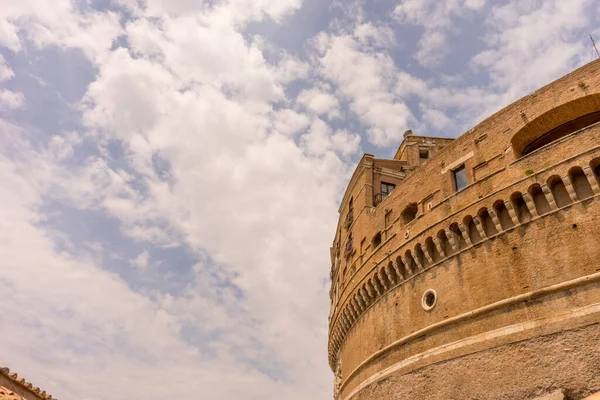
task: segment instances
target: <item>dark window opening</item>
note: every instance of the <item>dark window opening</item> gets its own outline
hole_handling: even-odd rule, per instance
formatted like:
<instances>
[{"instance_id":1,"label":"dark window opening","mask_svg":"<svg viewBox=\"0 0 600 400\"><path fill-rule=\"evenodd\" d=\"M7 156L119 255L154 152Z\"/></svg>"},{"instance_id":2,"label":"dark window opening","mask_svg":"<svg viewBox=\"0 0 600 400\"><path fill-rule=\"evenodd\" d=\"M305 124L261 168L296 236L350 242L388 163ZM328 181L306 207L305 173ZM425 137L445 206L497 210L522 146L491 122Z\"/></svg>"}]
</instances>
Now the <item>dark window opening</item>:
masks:
<instances>
[{"instance_id":1,"label":"dark window opening","mask_svg":"<svg viewBox=\"0 0 600 400\"><path fill-rule=\"evenodd\" d=\"M345 248L344 255L346 257L350 254L353 248L352 237L352 233L350 233L347 240Z\"/></svg>"},{"instance_id":2,"label":"dark window opening","mask_svg":"<svg viewBox=\"0 0 600 400\"><path fill-rule=\"evenodd\" d=\"M395 187L395 185L393 184L382 182L381 185L382 201L389 193L393 192L392 191Z\"/></svg>"},{"instance_id":3,"label":"dark window opening","mask_svg":"<svg viewBox=\"0 0 600 400\"><path fill-rule=\"evenodd\" d=\"M381 237L381 233L379 232L373 237L372 241L372 245L373 251L380 245L382 240Z\"/></svg>"},{"instance_id":4,"label":"dark window opening","mask_svg":"<svg viewBox=\"0 0 600 400\"><path fill-rule=\"evenodd\" d=\"M351 197L349 201L349 209L348 213L346 217L345 224L346 229L349 229L353 221L353 198Z\"/></svg>"},{"instance_id":5,"label":"dark window opening","mask_svg":"<svg viewBox=\"0 0 600 400\"><path fill-rule=\"evenodd\" d=\"M422 159L429 159L429 150L427 149L419 149L419 158Z\"/></svg>"},{"instance_id":6,"label":"dark window opening","mask_svg":"<svg viewBox=\"0 0 600 400\"><path fill-rule=\"evenodd\" d=\"M416 216L418 212L418 208L416 203L411 203L402 211L401 216L402 220L404 224L408 223L416 218Z\"/></svg>"},{"instance_id":7,"label":"dark window opening","mask_svg":"<svg viewBox=\"0 0 600 400\"><path fill-rule=\"evenodd\" d=\"M455 190L455 191L459 191L465 188L468 184L465 165L464 164L457 168L452 171Z\"/></svg>"},{"instance_id":8,"label":"dark window opening","mask_svg":"<svg viewBox=\"0 0 600 400\"><path fill-rule=\"evenodd\" d=\"M521 155L526 155L563 137L594 124L600 122L600 110L575 119L559 126L542 135L526 146Z\"/></svg>"},{"instance_id":9,"label":"dark window opening","mask_svg":"<svg viewBox=\"0 0 600 400\"><path fill-rule=\"evenodd\" d=\"M561 178L557 176L549 178L548 184L550 189L558 208L564 207L570 204L572 201Z\"/></svg>"}]
</instances>

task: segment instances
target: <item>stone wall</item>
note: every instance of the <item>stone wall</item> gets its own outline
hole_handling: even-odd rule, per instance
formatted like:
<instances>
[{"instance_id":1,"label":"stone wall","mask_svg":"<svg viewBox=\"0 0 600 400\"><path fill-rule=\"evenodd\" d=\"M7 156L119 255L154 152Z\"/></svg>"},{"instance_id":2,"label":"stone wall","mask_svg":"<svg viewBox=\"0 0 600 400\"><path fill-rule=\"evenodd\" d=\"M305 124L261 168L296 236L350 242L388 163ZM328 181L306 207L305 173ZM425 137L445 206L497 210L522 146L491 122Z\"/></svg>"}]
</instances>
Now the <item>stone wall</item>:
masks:
<instances>
[{"instance_id":1,"label":"stone wall","mask_svg":"<svg viewBox=\"0 0 600 400\"><path fill-rule=\"evenodd\" d=\"M600 369L598 343L600 339L600 324L595 324L579 329L564 331L530 340L497 347L425 367L406 374L397 373L369 386L353 398L357 400L384 399L388 400L413 399L443 400L492 399L514 400L537 399L547 393L562 391L567 399L581 399L587 395L600 390Z\"/></svg>"},{"instance_id":2,"label":"stone wall","mask_svg":"<svg viewBox=\"0 0 600 400\"><path fill-rule=\"evenodd\" d=\"M532 138L588 109L592 111L600 109L600 62L593 62L505 108L445 147L418 169L407 176L388 197L376 206L369 205L369 196L375 195L372 181L358 173L346 197L354 197L354 218L350 224L343 224L348 201L341 203L339 228L333 245L344 247L343 239L351 233L354 243L370 243L348 252L332 252L334 264L332 306L329 343L329 362L337 377L338 398L389 398L369 396L381 381L429 367L442 368L448 360L520 341L529 342L549 334L600 321L594 305L600 304L600 247L596 238L600 236L600 125L590 126L522 157L521 148ZM457 193L453 185L452 170L461 165L466 167L469 186Z\"/></svg>"}]
</instances>

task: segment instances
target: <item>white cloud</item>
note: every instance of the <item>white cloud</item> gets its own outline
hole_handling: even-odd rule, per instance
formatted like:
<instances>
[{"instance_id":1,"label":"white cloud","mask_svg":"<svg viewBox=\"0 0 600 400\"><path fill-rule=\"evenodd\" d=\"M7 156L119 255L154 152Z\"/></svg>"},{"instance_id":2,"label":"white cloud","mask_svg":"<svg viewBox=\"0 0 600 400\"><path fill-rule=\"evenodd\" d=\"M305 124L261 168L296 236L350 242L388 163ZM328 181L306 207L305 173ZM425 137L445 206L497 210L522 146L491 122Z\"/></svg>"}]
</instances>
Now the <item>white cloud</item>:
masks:
<instances>
[{"instance_id":1,"label":"white cloud","mask_svg":"<svg viewBox=\"0 0 600 400\"><path fill-rule=\"evenodd\" d=\"M349 156L355 153L359 150L360 140L360 135L351 133L346 130L338 130L334 132L322 119L316 118L312 121L311 126L307 133L301 136L301 143L306 152L311 155L324 156L334 151L345 157Z\"/></svg>"},{"instance_id":2,"label":"white cloud","mask_svg":"<svg viewBox=\"0 0 600 400\"><path fill-rule=\"evenodd\" d=\"M278 80L283 83L287 83L291 82L295 80L304 79L308 77L310 73L310 68L307 63L302 61L295 57L291 56L287 54L283 54L278 64L276 69L275 74Z\"/></svg>"},{"instance_id":3,"label":"white cloud","mask_svg":"<svg viewBox=\"0 0 600 400\"><path fill-rule=\"evenodd\" d=\"M309 117L305 114L289 109L278 110L276 114L273 125L273 131L288 136L293 135L309 126L311 121Z\"/></svg>"},{"instance_id":4,"label":"white cloud","mask_svg":"<svg viewBox=\"0 0 600 400\"><path fill-rule=\"evenodd\" d=\"M233 315L224 316L230 310L201 295L200 289L211 288L196 281L182 297L157 294L150 296L133 291L121 277L100 267L81 249L72 253L58 250L51 231L42 227L39 209L44 188L52 188L50 176L43 173L44 168L58 168L23 140L23 132L0 121L0 128L5 134L0 142L0 177L3 181L2 202L0 209L1 246L0 253L6 270L1 283L4 305L20 312L1 314L0 331L4 362L58 398L94 398L97 393L114 398L141 397L148 398L174 397L194 399L200 391L213 399L241 398L249 395L261 398L273 396L273 391L294 398L289 387L271 381L268 376L239 364L230 351L219 351L218 356L210 357L180 337L182 326L192 323L202 326L191 314L200 312L205 323L218 329L234 322ZM164 385L165 372L171 377L171 384ZM242 328L241 335L253 334ZM248 345L241 336L242 345Z\"/></svg>"},{"instance_id":5,"label":"white cloud","mask_svg":"<svg viewBox=\"0 0 600 400\"><path fill-rule=\"evenodd\" d=\"M199 392L211 399L250 398L323 398L330 395L330 372L326 364L327 290L324 283L329 271L328 246L336 218L336 200L352 167L346 160L359 149L360 137L343 129L334 131L324 122L313 122L311 141L295 137L309 127L312 118L296 109L273 110L286 102L284 85L310 73L305 62L284 53L270 62L261 39L242 36L243 23L265 17L280 19L297 7L298 2L231 2L208 8L193 2L154 2L142 7L128 3L138 19L126 24L123 41L132 47L85 52L98 70L78 108L83 116L85 146L96 146L100 153L81 158L81 137L52 138L49 145L37 153L25 144L27 159L39 162L26 172L22 166L15 176L26 175L32 200L22 205L39 219L40 198L117 222L122 235L149 248L181 248L202 260L191 270L192 279L176 294L158 289L140 290L124 278L99 266L103 257L91 256L72 245L63 253L52 250L58 235L38 226L35 235L47 236L44 267L74 277L61 286L47 276L40 281L56 287L48 296L62 296L45 303L45 308L30 308L32 314L55 315L75 301L85 309L72 315L71 334L77 340L100 324L106 345L98 345L96 335L83 342L87 352L73 367L73 358L58 358L50 373L34 360L24 360L21 370L33 371L59 383L53 393L60 398L83 398L88 393L100 392L101 380L113 382L101 392L108 397L164 397L193 398ZM153 251L124 256L130 275L156 262ZM16 349L25 347L28 340L40 340L27 324L11 320L12 328L25 332L12 344ZM64 38L38 36L38 46L76 46ZM45 327L55 333L46 340L65 341L66 332L50 322ZM337 108L322 102L306 105L334 116ZM156 388L166 370L178 378L164 388ZM125 155L117 162L111 158L114 147ZM32 262L26 273L35 274L42 264ZM15 298L15 308L25 306L27 296ZM55 350L72 355L67 344ZM18 288L29 289L17 276ZM130 301L128 307L119 308L119 301ZM94 252L108 251L93 245ZM150 330L150 337L136 340ZM103 290L111 297L102 301ZM185 335L198 335L196 342ZM145 277L155 269L145 268ZM18 264L18 253L10 254ZM95 316L97 307L105 311ZM171 265L174 274L180 266Z\"/></svg>"},{"instance_id":6,"label":"white cloud","mask_svg":"<svg viewBox=\"0 0 600 400\"><path fill-rule=\"evenodd\" d=\"M575 0L567 3L559 0L537 3L512 2L500 7L495 7L488 20L489 25L497 28L500 32L491 34L488 39L490 48L480 53L473 58L472 62L475 67L483 67L490 75L493 85L496 89L507 90L509 96L513 97L522 95L543 85L581 63L580 57L585 51L584 46L578 34L583 26L587 25L588 17L586 8L592 3L588 0Z\"/></svg>"},{"instance_id":7,"label":"white cloud","mask_svg":"<svg viewBox=\"0 0 600 400\"><path fill-rule=\"evenodd\" d=\"M369 47L374 47L389 48L393 46L395 42L395 36L393 30L388 26L383 25L381 26L377 26L371 23L362 23L357 25L354 31L354 34L361 45Z\"/></svg>"},{"instance_id":8,"label":"white cloud","mask_svg":"<svg viewBox=\"0 0 600 400\"><path fill-rule=\"evenodd\" d=\"M332 131L325 122L320 119L316 118L312 123L309 131L301 137L303 145L307 152L312 155L323 155L329 150L330 144L330 138Z\"/></svg>"},{"instance_id":9,"label":"white cloud","mask_svg":"<svg viewBox=\"0 0 600 400\"><path fill-rule=\"evenodd\" d=\"M136 267L143 270L147 269L149 265L149 260L150 256L148 251L146 250L145 250L139 254L135 258L131 260L131 264Z\"/></svg>"},{"instance_id":10,"label":"white cloud","mask_svg":"<svg viewBox=\"0 0 600 400\"><path fill-rule=\"evenodd\" d=\"M287 17L300 7L300 0L199 2L192 0L113 0L130 10L128 15L96 11L68 0L23 2L13 0L0 10L0 44L36 65L37 48L81 52L93 65L94 76L76 110L82 113L82 126L75 131L48 133L0 122L0 171L4 189L0 198L0 257L9 267L0 282L9 309L21 311L0 316L0 334L5 362L60 399L88 398L98 393L111 398L197 398L199 393L210 399L330 398L332 378L326 363L328 249L337 218L337 204L363 139L379 147L397 146L405 129L417 127L423 135L454 130L577 64L581 43L576 40L577 25L586 25L585 1L576 0L568 10L557 0L528 8L520 3L496 8L487 21L486 47L460 75L413 73L412 56L431 66L440 61L419 50L455 46L448 38L457 33L456 21L484 6L483 0L439 2L403 1L396 10L397 20L426 27L416 56L397 53L395 32L384 21L366 20L359 1L351 4L352 21L339 19L306 43L306 56L298 48L280 49L261 35L248 36L257 22L271 19L284 31ZM9 112L25 104L15 79L0 95L10 120L30 111ZM113 229L80 239L78 227L99 220ZM0 59L0 81L32 74L18 69ZM160 253L186 254L193 266ZM46 90L54 90L53 74L43 75ZM66 227L52 224L65 211ZM471 71L483 80L467 85ZM544 64L551 56L557 66Z\"/></svg>"},{"instance_id":11,"label":"white cloud","mask_svg":"<svg viewBox=\"0 0 600 400\"><path fill-rule=\"evenodd\" d=\"M5 60L3 56L0 53L0 82L12 79L14 77L14 73L12 69L7 65Z\"/></svg>"},{"instance_id":12,"label":"white cloud","mask_svg":"<svg viewBox=\"0 0 600 400\"><path fill-rule=\"evenodd\" d=\"M296 101L298 104L315 113L320 116L326 116L329 118L337 118L341 117L340 106L339 102L336 97L329 93L330 90L326 91L322 90L319 88L314 87L314 88L302 90L298 95Z\"/></svg>"},{"instance_id":13,"label":"white cloud","mask_svg":"<svg viewBox=\"0 0 600 400\"><path fill-rule=\"evenodd\" d=\"M396 80L395 91L397 95L403 97L407 97L411 95L416 95L422 97L426 95L426 91L429 89L427 82L426 82L403 71L399 71L396 75Z\"/></svg>"},{"instance_id":14,"label":"white cloud","mask_svg":"<svg viewBox=\"0 0 600 400\"><path fill-rule=\"evenodd\" d=\"M25 98L23 94L19 92L16 92L5 89L0 89L0 111L9 111L18 109L23 107L25 103Z\"/></svg>"},{"instance_id":15,"label":"white cloud","mask_svg":"<svg viewBox=\"0 0 600 400\"><path fill-rule=\"evenodd\" d=\"M20 51L21 45L18 35L18 28L13 24L9 21L0 17L0 45L5 47L13 51Z\"/></svg>"},{"instance_id":16,"label":"white cloud","mask_svg":"<svg viewBox=\"0 0 600 400\"><path fill-rule=\"evenodd\" d=\"M414 57L423 65L429 67L437 66L445 56L449 54L448 37L461 29L452 22L454 18L463 17L471 11L480 10L485 4L485 0L464 0L442 1L416 0L403 0L394 10L393 15L399 23L419 25L425 29L419 43L419 48Z\"/></svg>"},{"instance_id":17,"label":"white cloud","mask_svg":"<svg viewBox=\"0 0 600 400\"><path fill-rule=\"evenodd\" d=\"M65 48L74 48L82 50L87 57L94 62L98 62L107 55L113 42L121 32L118 13L104 12L104 13L89 11L83 14L76 11L72 2L67 0L59 0L51 2L36 0L24 2L16 0L8 0L0 10L0 44L14 51L22 49L22 41L19 37L20 34L30 40L38 47L53 45Z\"/></svg>"},{"instance_id":18,"label":"white cloud","mask_svg":"<svg viewBox=\"0 0 600 400\"><path fill-rule=\"evenodd\" d=\"M360 135L351 133L346 130L337 130L333 135L331 139L333 149L345 156L348 156L358 152L360 143Z\"/></svg>"},{"instance_id":19,"label":"white cloud","mask_svg":"<svg viewBox=\"0 0 600 400\"><path fill-rule=\"evenodd\" d=\"M412 113L401 98L397 97L394 92L394 87L399 72L388 54L381 52L364 52L351 36L342 34L337 36L329 36L326 41L321 35L320 43L327 43L323 55L318 59L320 71L323 77L336 84L339 91L350 101L350 108L361 120L365 125L369 126L368 135L369 141L379 146L387 146L399 142L408 125L413 119Z\"/></svg>"},{"instance_id":20,"label":"white cloud","mask_svg":"<svg viewBox=\"0 0 600 400\"><path fill-rule=\"evenodd\" d=\"M453 121L445 115L445 113L439 110L422 105L421 104L422 119L428 123L438 131L442 132L446 129L452 127Z\"/></svg>"},{"instance_id":21,"label":"white cloud","mask_svg":"<svg viewBox=\"0 0 600 400\"><path fill-rule=\"evenodd\" d=\"M556 0L545 2L520 2L514 1L495 6L484 23L488 29L486 36L486 48L474 56L467 67L486 77L481 84L468 86L462 76L439 76L437 82L425 82L409 76L399 80L398 91L414 94L420 101L422 122L432 128L443 132L451 126L455 129L466 129L509 103L546 84L588 61L583 27L588 25L590 0L580 0L567 3ZM453 21L461 7L478 8L484 4L477 2L464 2L431 3L418 0L406 1L396 8L396 16L403 22L421 24L426 28L421 41L429 40L431 35L442 34L436 41L441 44L455 28ZM449 114L452 118L452 125L446 118Z\"/></svg>"}]
</instances>

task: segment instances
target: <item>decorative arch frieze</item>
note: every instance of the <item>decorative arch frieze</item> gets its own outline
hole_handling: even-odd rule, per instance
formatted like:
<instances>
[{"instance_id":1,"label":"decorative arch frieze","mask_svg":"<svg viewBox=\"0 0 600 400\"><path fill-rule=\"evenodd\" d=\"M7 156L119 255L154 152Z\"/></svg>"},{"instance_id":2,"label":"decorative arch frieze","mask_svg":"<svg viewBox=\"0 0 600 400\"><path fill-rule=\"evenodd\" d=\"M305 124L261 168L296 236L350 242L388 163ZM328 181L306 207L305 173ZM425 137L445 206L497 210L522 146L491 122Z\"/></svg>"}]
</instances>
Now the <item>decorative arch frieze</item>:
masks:
<instances>
[{"instance_id":1,"label":"decorative arch frieze","mask_svg":"<svg viewBox=\"0 0 600 400\"><path fill-rule=\"evenodd\" d=\"M457 255L469 249L519 226L524 226L535 219L543 217L557 210L571 205L575 202L585 200L600 195L600 158L595 158L586 166L572 166L567 176L551 175L544 184L534 183L524 190L513 192L508 200L497 200L489 207L481 207L475 216L465 215L460 222L453 222L433 236L429 236L404 250L404 254L397 254L394 260L389 253L383 266L376 268L352 294L337 319L333 322L330 339L330 365L336 365L339 350L346 336L354 324L368 309L388 292L401 285L415 275Z\"/></svg>"}]
</instances>

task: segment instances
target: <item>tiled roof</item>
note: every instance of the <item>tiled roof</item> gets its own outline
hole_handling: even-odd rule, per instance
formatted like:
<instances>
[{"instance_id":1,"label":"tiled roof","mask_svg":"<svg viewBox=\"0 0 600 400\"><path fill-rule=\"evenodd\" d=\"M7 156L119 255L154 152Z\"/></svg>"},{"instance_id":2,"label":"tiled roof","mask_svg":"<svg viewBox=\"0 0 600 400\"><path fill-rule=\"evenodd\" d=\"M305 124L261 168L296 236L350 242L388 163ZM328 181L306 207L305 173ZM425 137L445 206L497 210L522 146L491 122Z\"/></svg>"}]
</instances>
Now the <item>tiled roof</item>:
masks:
<instances>
[{"instance_id":1,"label":"tiled roof","mask_svg":"<svg viewBox=\"0 0 600 400\"><path fill-rule=\"evenodd\" d=\"M0 386L0 400L22 400L24 399L12 391L2 386Z\"/></svg>"},{"instance_id":2,"label":"tiled roof","mask_svg":"<svg viewBox=\"0 0 600 400\"><path fill-rule=\"evenodd\" d=\"M4 375L9 379L16 385L20 386L27 389L35 394L39 399L46 400L56 400L55 398L40 389L24 379L23 377L18 376L18 374L10 372L9 368L0 366L0 375ZM0 400L9 399L23 399L15 394L13 394L14 397L1 397L4 395L0 395ZM7 393L13 393L9 389Z\"/></svg>"}]
</instances>

